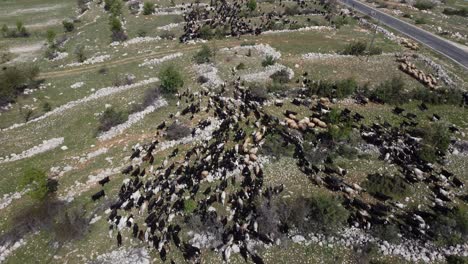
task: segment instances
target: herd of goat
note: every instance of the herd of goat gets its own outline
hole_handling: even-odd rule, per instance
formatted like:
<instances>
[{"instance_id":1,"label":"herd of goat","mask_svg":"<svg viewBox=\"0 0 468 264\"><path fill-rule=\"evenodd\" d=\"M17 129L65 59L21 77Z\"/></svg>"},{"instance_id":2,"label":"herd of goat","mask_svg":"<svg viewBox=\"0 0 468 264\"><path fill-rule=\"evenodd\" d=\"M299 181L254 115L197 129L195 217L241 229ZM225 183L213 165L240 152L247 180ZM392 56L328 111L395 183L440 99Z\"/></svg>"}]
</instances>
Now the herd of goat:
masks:
<instances>
[{"instance_id":1,"label":"herd of goat","mask_svg":"<svg viewBox=\"0 0 468 264\"><path fill-rule=\"evenodd\" d=\"M366 126L362 123L364 117L347 109L341 111L340 121L353 123L354 129L359 130L364 142L379 147L381 158L400 167L404 179L409 183L424 182L431 185L433 205L430 211L405 212L403 204L392 201L391 197L381 193L374 194L375 202L366 202L360 198L360 193L365 192L364 188L355 183L348 182L346 178L347 171L337 166L329 159L319 164L314 164L307 158L303 134L326 130L330 125L323 121L331 110L327 99L311 99L301 92L290 102L311 112L309 116L298 118L299 113L285 109L283 118L268 113L264 109L265 102L237 81L232 84L232 97L224 97L217 93L207 91L191 93L187 90L178 96L181 101L185 101L186 107L176 114L171 114L168 121L162 122L157 128L157 136L153 142L134 148L130 159L132 163L121 172L128 175L120 189L117 201L110 206L109 213L110 234L117 229L117 244L121 246L123 229L130 229L133 237L147 243L159 252L161 259L165 262L172 245L179 249L187 261L200 263L201 249L182 239L180 235L181 228L180 223L192 214L198 215L202 220L219 224L223 229L222 240L213 250L222 254L224 259L228 260L232 252L239 252L246 260L250 258L255 264L264 263L250 242L273 244L275 239L259 231L255 199L269 200L283 191L283 185L265 187L263 167L259 157L262 146L270 134L280 136L286 145L294 146L294 158L299 169L314 183L342 194L344 198L344 206L352 213L348 221L352 226L368 229L373 225L398 224L401 229L420 238L433 236L425 221L437 213L448 213L456 196L466 202L467 196L461 194L463 182L447 170L423 161L416 155L421 139L411 135L405 128L417 126L417 116L398 107L393 111L405 119L398 128L387 123ZM210 126L215 119L219 121L210 136L195 144L175 147L158 167L154 164L157 159L153 155L158 148L159 141L164 135L170 121L189 115L191 121L200 120L192 132L192 136ZM185 208L186 200L196 200L196 209L188 214ZM92 196L93 201L105 196L103 189ZM284 99L273 104L278 108L284 108ZM103 185L109 182L109 176L98 182ZM428 106L421 104L420 111L425 112ZM451 126L451 132L457 131L457 127ZM215 209L220 205L226 212ZM282 231L288 233L288 226Z\"/></svg>"}]
</instances>

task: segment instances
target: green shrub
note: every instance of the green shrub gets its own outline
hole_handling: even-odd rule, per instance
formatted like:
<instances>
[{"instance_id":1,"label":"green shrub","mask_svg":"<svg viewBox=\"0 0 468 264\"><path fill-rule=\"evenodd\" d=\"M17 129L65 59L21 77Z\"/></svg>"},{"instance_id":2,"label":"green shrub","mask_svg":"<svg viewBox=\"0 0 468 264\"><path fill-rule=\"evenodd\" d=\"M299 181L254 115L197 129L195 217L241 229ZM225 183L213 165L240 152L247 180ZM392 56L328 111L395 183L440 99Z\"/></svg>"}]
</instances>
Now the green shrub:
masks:
<instances>
[{"instance_id":1,"label":"green shrub","mask_svg":"<svg viewBox=\"0 0 468 264\"><path fill-rule=\"evenodd\" d=\"M188 136L191 134L191 130L189 127L179 123L174 122L174 123L167 127L166 134L167 139L172 140L177 140Z\"/></svg>"},{"instance_id":2,"label":"green shrub","mask_svg":"<svg viewBox=\"0 0 468 264\"><path fill-rule=\"evenodd\" d=\"M98 132L104 132L109 130L113 127L123 123L127 120L128 116L124 112L120 111L117 111L113 108L111 107L106 109L101 117L100 116L99 123Z\"/></svg>"},{"instance_id":3,"label":"green shrub","mask_svg":"<svg viewBox=\"0 0 468 264\"><path fill-rule=\"evenodd\" d=\"M273 81L277 83L284 84L289 82L289 73L287 69L283 69L281 70L276 72L271 75L270 77Z\"/></svg>"},{"instance_id":4,"label":"green shrub","mask_svg":"<svg viewBox=\"0 0 468 264\"><path fill-rule=\"evenodd\" d=\"M343 207L340 201L336 198L332 196L321 194L315 194L310 201L310 213L309 217L312 225L314 225L326 232L335 232L341 227L345 225L349 216L349 212Z\"/></svg>"},{"instance_id":5,"label":"green shrub","mask_svg":"<svg viewBox=\"0 0 468 264\"><path fill-rule=\"evenodd\" d=\"M190 214L194 212L196 210L197 206L197 202L195 200L191 199L186 199L188 200L184 200L184 211L186 214Z\"/></svg>"},{"instance_id":6,"label":"green shrub","mask_svg":"<svg viewBox=\"0 0 468 264\"><path fill-rule=\"evenodd\" d=\"M273 133L275 134L270 134L266 136L264 144L261 149L262 154L270 156L275 158L278 159L284 156L289 157L293 155L294 151L294 145L286 143L283 138L279 134Z\"/></svg>"},{"instance_id":7,"label":"green shrub","mask_svg":"<svg viewBox=\"0 0 468 264\"><path fill-rule=\"evenodd\" d=\"M0 71L0 107L6 104L14 101L19 94L23 92L27 88L34 88L38 83L35 79L39 73L39 69L36 65L32 67L26 67L22 68L14 67L9 67Z\"/></svg>"},{"instance_id":8,"label":"green shrub","mask_svg":"<svg viewBox=\"0 0 468 264\"><path fill-rule=\"evenodd\" d=\"M148 15L152 14L155 10L155 7L153 3L149 2L145 2L143 8L143 15Z\"/></svg>"},{"instance_id":9,"label":"green shrub","mask_svg":"<svg viewBox=\"0 0 468 264\"><path fill-rule=\"evenodd\" d=\"M296 4L297 5L290 6L286 6L285 9L284 14L288 16L291 16L300 14L300 11L298 5Z\"/></svg>"},{"instance_id":10,"label":"green shrub","mask_svg":"<svg viewBox=\"0 0 468 264\"><path fill-rule=\"evenodd\" d=\"M462 243L468 239L468 211L466 205L462 204L455 207L447 214L436 214L434 218L429 220L429 224L433 233L434 238L437 243L443 245L453 245Z\"/></svg>"},{"instance_id":11,"label":"green shrub","mask_svg":"<svg viewBox=\"0 0 468 264\"><path fill-rule=\"evenodd\" d=\"M75 56L76 54L77 61L81 63L85 61L86 59L85 50L85 46L83 45L77 45L74 51Z\"/></svg>"},{"instance_id":12,"label":"green shrub","mask_svg":"<svg viewBox=\"0 0 468 264\"><path fill-rule=\"evenodd\" d=\"M401 78L395 77L390 80L385 81L379 85L371 92L370 97L372 100L384 103L394 104L395 105L402 104L408 101L408 96L404 90L405 88L405 83Z\"/></svg>"},{"instance_id":13,"label":"green shrub","mask_svg":"<svg viewBox=\"0 0 468 264\"><path fill-rule=\"evenodd\" d=\"M343 55L351 55L355 56L364 55L367 45L366 43L361 41L356 41L358 42L353 42L348 44L342 52Z\"/></svg>"},{"instance_id":14,"label":"green shrub","mask_svg":"<svg viewBox=\"0 0 468 264\"><path fill-rule=\"evenodd\" d=\"M332 82L325 80L318 81L316 82L312 82L307 85L307 93L309 96L316 95L323 97L338 98L340 99L345 98L355 93L358 88L357 82L351 78L340 80L341 81Z\"/></svg>"},{"instance_id":15,"label":"green shrub","mask_svg":"<svg viewBox=\"0 0 468 264\"><path fill-rule=\"evenodd\" d=\"M412 130L412 134L416 136L422 137L422 141L418 153L419 158L427 162L434 162L438 160L438 155L445 155L450 144L450 133L447 126L440 123L428 125Z\"/></svg>"},{"instance_id":16,"label":"green shrub","mask_svg":"<svg viewBox=\"0 0 468 264\"><path fill-rule=\"evenodd\" d=\"M426 24L427 23L424 17L419 17L421 18L417 18L415 21L415 24Z\"/></svg>"},{"instance_id":17,"label":"green shrub","mask_svg":"<svg viewBox=\"0 0 468 264\"><path fill-rule=\"evenodd\" d=\"M66 32L71 32L73 31L75 27L73 21L65 20L63 21L62 22L63 26Z\"/></svg>"},{"instance_id":18,"label":"green shrub","mask_svg":"<svg viewBox=\"0 0 468 264\"><path fill-rule=\"evenodd\" d=\"M369 193L373 195L377 195L380 193L389 196L393 198L398 198L404 196L408 191L408 187L406 183L402 177L396 175L392 176L384 174L384 175L376 173L378 174L369 174L366 181L364 185Z\"/></svg>"},{"instance_id":19,"label":"green shrub","mask_svg":"<svg viewBox=\"0 0 468 264\"><path fill-rule=\"evenodd\" d=\"M256 9L257 5L257 4L256 0L248 0L246 6L247 4L247 8L252 12Z\"/></svg>"},{"instance_id":20,"label":"green shrub","mask_svg":"<svg viewBox=\"0 0 468 264\"><path fill-rule=\"evenodd\" d=\"M463 100L463 91L460 89L446 89L442 88L435 90L431 90L424 87L419 88L412 91L411 98L418 100L420 100L425 103L437 105L443 104L454 105L458 105L462 104Z\"/></svg>"},{"instance_id":21,"label":"green shrub","mask_svg":"<svg viewBox=\"0 0 468 264\"><path fill-rule=\"evenodd\" d=\"M197 64L201 64L211 62L212 56L213 58L213 53L211 49L207 46L209 45L203 45L201 49L195 54L194 59Z\"/></svg>"},{"instance_id":22,"label":"green shrub","mask_svg":"<svg viewBox=\"0 0 468 264\"><path fill-rule=\"evenodd\" d=\"M453 255L448 255L450 256L446 256L446 258L447 264L468 264L468 257L459 256Z\"/></svg>"},{"instance_id":23,"label":"green shrub","mask_svg":"<svg viewBox=\"0 0 468 264\"><path fill-rule=\"evenodd\" d=\"M338 29L345 25L349 24L349 21L347 17L338 16L333 19L333 22L336 28Z\"/></svg>"},{"instance_id":24,"label":"green shrub","mask_svg":"<svg viewBox=\"0 0 468 264\"><path fill-rule=\"evenodd\" d=\"M464 7L459 9L449 8L444 8L443 13L443 14L448 15L456 15L464 17L468 17L468 7Z\"/></svg>"},{"instance_id":25,"label":"green shrub","mask_svg":"<svg viewBox=\"0 0 468 264\"><path fill-rule=\"evenodd\" d=\"M400 242L399 229L397 225L393 224L385 224L383 225L374 225L371 230L371 233L378 238L391 243L396 243Z\"/></svg>"},{"instance_id":26,"label":"green shrub","mask_svg":"<svg viewBox=\"0 0 468 264\"><path fill-rule=\"evenodd\" d=\"M160 83L161 89L164 94L173 94L177 92L179 87L180 89L184 84L183 78L181 74L173 65L169 65L161 70L159 74Z\"/></svg>"},{"instance_id":27,"label":"green shrub","mask_svg":"<svg viewBox=\"0 0 468 264\"><path fill-rule=\"evenodd\" d=\"M210 26L207 25L203 25L200 30L200 38L207 40L211 40L214 36L214 33Z\"/></svg>"},{"instance_id":28,"label":"green shrub","mask_svg":"<svg viewBox=\"0 0 468 264\"><path fill-rule=\"evenodd\" d=\"M242 63L239 63L236 67L237 70L242 70L246 69L246 65L245 64L241 62Z\"/></svg>"},{"instance_id":29,"label":"green shrub","mask_svg":"<svg viewBox=\"0 0 468 264\"><path fill-rule=\"evenodd\" d=\"M431 8L435 7L435 3L432 2L427 0L419 0L414 4L414 8L415 7L420 10L424 10L433 9Z\"/></svg>"},{"instance_id":30,"label":"green shrub","mask_svg":"<svg viewBox=\"0 0 468 264\"><path fill-rule=\"evenodd\" d=\"M373 46L368 49L368 54L371 55L381 55L383 51L382 50L380 47Z\"/></svg>"},{"instance_id":31,"label":"green shrub","mask_svg":"<svg viewBox=\"0 0 468 264\"><path fill-rule=\"evenodd\" d=\"M175 33L168 30L165 30L161 32L160 35L161 38L164 39L172 40L173 39L176 37Z\"/></svg>"},{"instance_id":32,"label":"green shrub","mask_svg":"<svg viewBox=\"0 0 468 264\"><path fill-rule=\"evenodd\" d=\"M44 102L42 106L42 108L44 112L48 112L52 110L52 107L50 103L48 102Z\"/></svg>"},{"instance_id":33,"label":"green shrub","mask_svg":"<svg viewBox=\"0 0 468 264\"><path fill-rule=\"evenodd\" d=\"M45 199L49 195L57 190L57 181L55 180L49 179L44 171L34 168L27 168L24 172L20 179L19 184L20 188L24 189L29 187L30 191L28 193L29 196L35 200L41 201Z\"/></svg>"},{"instance_id":34,"label":"green shrub","mask_svg":"<svg viewBox=\"0 0 468 264\"><path fill-rule=\"evenodd\" d=\"M262 62L262 66L265 67L272 65L274 65L276 62L274 58L272 56L268 55Z\"/></svg>"},{"instance_id":35,"label":"green shrub","mask_svg":"<svg viewBox=\"0 0 468 264\"><path fill-rule=\"evenodd\" d=\"M283 91L287 88L285 85L275 81L273 81L267 85L267 92L270 93L282 92Z\"/></svg>"}]
</instances>

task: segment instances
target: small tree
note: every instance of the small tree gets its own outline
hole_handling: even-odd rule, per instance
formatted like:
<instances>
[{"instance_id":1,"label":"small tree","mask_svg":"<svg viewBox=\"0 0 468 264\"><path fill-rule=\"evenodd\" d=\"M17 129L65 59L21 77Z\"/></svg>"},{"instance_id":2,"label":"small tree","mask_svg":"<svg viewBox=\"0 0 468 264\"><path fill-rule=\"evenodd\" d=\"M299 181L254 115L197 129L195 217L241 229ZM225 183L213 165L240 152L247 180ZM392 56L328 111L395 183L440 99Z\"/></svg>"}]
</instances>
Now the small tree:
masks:
<instances>
[{"instance_id":1,"label":"small tree","mask_svg":"<svg viewBox=\"0 0 468 264\"><path fill-rule=\"evenodd\" d=\"M162 92L166 94L172 94L176 92L177 92L178 88L182 87L184 84L183 78L181 74L173 65L170 65L161 70L159 77L161 84Z\"/></svg>"},{"instance_id":2,"label":"small tree","mask_svg":"<svg viewBox=\"0 0 468 264\"><path fill-rule=\"evenodd\" d=\"M68 20L63 20L65 21L62 21L63 26L66 32L70 32L74 30L75 26L74 28L74 24L73 22Z\"/></svg>"},{"instance_id":3,"label":"small tree","mask_svg":"<svg viewBox=\"0 0 468 264\"><path fill-rule=\"evenodd\" d=\"M76 46L76 47L74 52L77 58L78 62L80 62L80 63L85 61L86 59L85 50L85 46L83 45L80 45Z\"/></svg>"},{"instance_id":4,"label":"small tree","mask_svg":"<svg viewBox=\"0 0 468 264\"><path fill-rule=\"evenodd\" d=\"M148 15L152 14L155 10L154 4L149 2L145 2L143 8L143 15Z\"/></svg>"},{"instance_id":5,"label":"small tree","mask_svg":"<svg viewBox=\"0 0 468 264\"><path fill-rule=\"evenodd\" d=\"M203 45L201 49L194 57L195 62L198 64L207 63L211 61L211 57L213 56L213 52L212 51L207 45Z\"/></svg>"},{"instance_id":6,"label":"small tree","mask_svg":"<svg viewBox=\"0 0 468 264\"><path fill-rule=\"evenodd\" d=\"M248 9L252 12L256 9L257 5L257 4L256 0L249 0L247 3L247 5Z\"/></svg>"},{"instance_id":7,"label":"small tree","mask_svg":"<svg viewBox=\"0 0 468 264\"><path fill-rule=\"evenodd\" d=\"M20 180L19 186L24 189L25 188L30 188L30 191L28 193L33 199L41 201L45 199L49 194L55 192L57 189L57 185L58 185L56 180L49 179L44 171L34 168L27 168Z\"/></svg>"},{"instance_id":8,"label":"small tree","mask_svg":"<svg viewBox=\"0 0 468 264\"><path fill-rule=\"evenodd\" d=\"M113 127L123 123L128 119L127 115L123 112L114 110L114 108L107 108L104 112L102 116L100 117L99 122L100 124L98 128L98 132L103 132L107 131Z\"/></svg>"}]
</instances>

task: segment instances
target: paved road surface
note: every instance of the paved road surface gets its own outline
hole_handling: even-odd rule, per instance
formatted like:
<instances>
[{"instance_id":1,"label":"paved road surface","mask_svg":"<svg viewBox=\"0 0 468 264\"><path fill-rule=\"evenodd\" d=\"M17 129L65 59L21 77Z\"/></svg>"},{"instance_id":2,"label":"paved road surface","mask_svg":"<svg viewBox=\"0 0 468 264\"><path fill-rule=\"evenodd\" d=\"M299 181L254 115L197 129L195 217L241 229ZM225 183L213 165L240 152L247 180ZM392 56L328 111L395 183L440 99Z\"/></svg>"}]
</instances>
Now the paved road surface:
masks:
<instances>
[{"instance_id":1,"label":"paved road surface","mask_svg":"<svg viewBox=\"0 0 468 264\"><path fill-rule=\"evenodd\" d=\"M451 59L461 65L466 69L468 69L468 52L467 52L446 40L419 28L380 11L355 0L340 0L345 4L364 14L371 15L372 11L372 16L384 24L396 30L421 43L429 47Z\"/></svg>"}]
</instances>

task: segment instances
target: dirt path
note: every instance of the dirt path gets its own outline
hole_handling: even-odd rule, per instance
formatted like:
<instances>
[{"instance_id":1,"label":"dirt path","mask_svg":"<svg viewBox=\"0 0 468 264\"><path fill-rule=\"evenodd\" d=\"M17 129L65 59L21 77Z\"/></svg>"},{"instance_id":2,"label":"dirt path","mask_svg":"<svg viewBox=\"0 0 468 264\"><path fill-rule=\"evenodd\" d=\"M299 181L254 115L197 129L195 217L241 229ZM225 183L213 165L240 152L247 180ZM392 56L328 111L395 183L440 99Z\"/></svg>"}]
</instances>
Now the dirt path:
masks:
<instances>
[{"instance_id":1,"label":"dirt path","mask_svg":"<svg viewBox=\"0 0 468 264\"><path fill-rule=\"evenodd\" d=\"M81 67L65 70L45 72L40 74L38 78L55 78L67 76L76 74L80 74L96 70L103 67L116 67L118 66L136 62L145 59L150 59L158 56L165 55L176 52L186 52L196 50L200 48L200 43L195 45L186 45L178 48L172 49L168 49L163 51L153 52L149 54L142 54L129 57L123 59L115 60L105 63L93 65L88 65ZM224 44L224 46L237 45L242 42L239 40L231 40Z\"/></svg>"}]
</instances>

